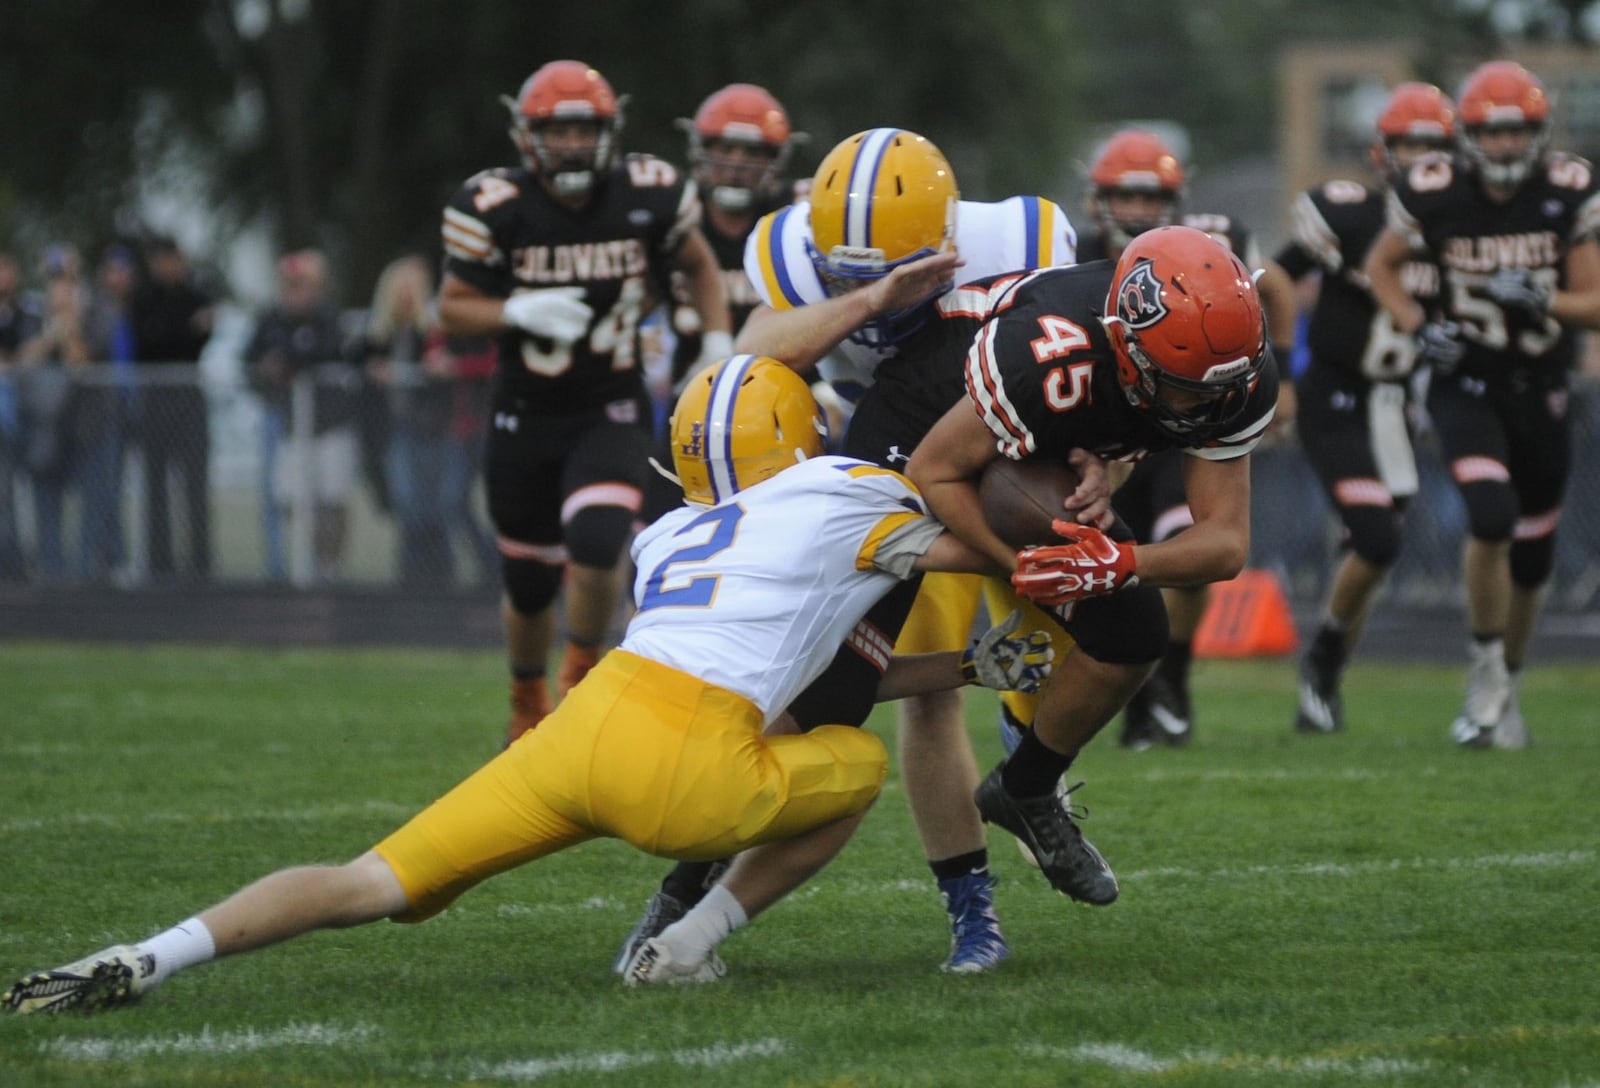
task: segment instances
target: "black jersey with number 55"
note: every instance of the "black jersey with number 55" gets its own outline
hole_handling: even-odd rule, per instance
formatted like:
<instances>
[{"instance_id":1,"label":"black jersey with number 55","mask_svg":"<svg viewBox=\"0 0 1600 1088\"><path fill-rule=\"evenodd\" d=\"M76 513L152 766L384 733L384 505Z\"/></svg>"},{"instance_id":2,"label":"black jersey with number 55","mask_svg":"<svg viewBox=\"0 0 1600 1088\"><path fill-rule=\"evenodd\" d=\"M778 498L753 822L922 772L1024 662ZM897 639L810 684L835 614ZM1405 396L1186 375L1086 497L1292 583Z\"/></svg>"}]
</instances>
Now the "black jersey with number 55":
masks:
<instances>
[{"instance_id":1,"label":"black jersey with number 55","mask_svg":"<svg viewBox=\"0 0 1600 1088\"><path fill-rule=\"evenodd\" d=\"M495 169L476 174L458 190L444 210L442 229L446 271L488 295L505 298L521 291L578 286L594 315L584 335L572 345L561 344L513 329L498 336L497 404L520 400L528 409L545 414L571 414L640 395L642 384L638 363L637 323L655 300L665 297L671 260L687 234L699 224L701 211L695 187L669 163L646 155L628 155L599 183L587 205L576 211L552 199L533 174L522 168Z\"/></svg>"},{"instance_id":2,"label":"black jersey with number 55","mask_svg":"<svg viewBox=\"0 0 1600 1088\"><path fill-rule=\"evenodd\" d=\"M1484 293L1489 276L1501 269L1525 269L1535 282L1552 291L1566 286L1566 257L1574 245L1600 232L1600 190L1592 165L1582 158L1554 152L1508 201L1492 202L1474 173L1463 169L1460 161L1441 157L1422 160L1396 182L1388 204L1388 223L1418 248L1432 252L1443 272L1442 306L1448 319L1458 324L1468 352L1460 365L1461 373L1497 384L1519 372L1539 371L1549 379L1572 365L1576 338L1552 318L1501 307Z\"/></svg>"},{"instance_id":3,"label":"black jersey with number 55","mask_svg":"<svg viewBox=\"0 0 1600 1088\"><path fill-rule=\"evenodd\" d=\"M1004 274L960 286L938 299L936 316L877 371L876 384L904 414L918 413L928 428L965 394L969 395L1005 455L1016 460L1034 453L1063 458L1074 448L1084 448L1108 459L1133 461L1160 450L1179 448L1206 459L1229 460L1251 452L1272 418L1278 395L1277 372L1270 355L1233 431L1193 446L1161 426L1152 414L1130 404L1117 376L1115 352L1100 323L1116 265L1109 260L1081 265Z\"/></svg>"}]
</instances>

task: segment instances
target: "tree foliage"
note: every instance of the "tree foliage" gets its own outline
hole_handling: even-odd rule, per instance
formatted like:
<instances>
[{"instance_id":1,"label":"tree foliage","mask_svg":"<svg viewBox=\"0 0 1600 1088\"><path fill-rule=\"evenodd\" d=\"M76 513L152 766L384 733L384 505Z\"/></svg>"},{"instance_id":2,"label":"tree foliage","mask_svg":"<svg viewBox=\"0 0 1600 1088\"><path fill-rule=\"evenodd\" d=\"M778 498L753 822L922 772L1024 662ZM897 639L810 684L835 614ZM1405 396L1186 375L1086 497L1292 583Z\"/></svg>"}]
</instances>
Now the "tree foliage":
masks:
<instances>
[{"instance_id":1,"label":"tree foliage","mask_svg":"<svg viewBox=\"0 0 1600 1088\"><path fill-rule=\"evenodd\" d=\"M352 301L362 296L383 263L403 251L435 254L439 208L456 185L479 168L514 161L498 96L512 93L540 63L565 56L588 60L630 97L624 145L682 161L683 136L672 124L715 88L737 79L762 83L774 91L813 140L795 156L802 174L836 141L864 127L892 123L928 134L950 155L965 194L984 200L1023 190L1050 192L1094 127L1129 118L1169 118L1187 125L1205 155L1228 156L1272 147L1275 45L1299 36L1411 35L1428 26L1436 49L1493 35L1488 7L1458 0L1357 0L1312 4L1280 0L1150 0L1112 8L1085 0L1014 0L1001 6L891 0L852 4L759 0L617 0L603 4L409 0L12 0L0 44L0 148L0 244L25 250L61 236L91 247L142 228L152 199L183 178L185 213L202 204L216 257L246 224L267 223L278 246L319 244L332 251ZM1586 2L1529 0L1545 27L1576 34Z\"/></svg>"}]
</instances>

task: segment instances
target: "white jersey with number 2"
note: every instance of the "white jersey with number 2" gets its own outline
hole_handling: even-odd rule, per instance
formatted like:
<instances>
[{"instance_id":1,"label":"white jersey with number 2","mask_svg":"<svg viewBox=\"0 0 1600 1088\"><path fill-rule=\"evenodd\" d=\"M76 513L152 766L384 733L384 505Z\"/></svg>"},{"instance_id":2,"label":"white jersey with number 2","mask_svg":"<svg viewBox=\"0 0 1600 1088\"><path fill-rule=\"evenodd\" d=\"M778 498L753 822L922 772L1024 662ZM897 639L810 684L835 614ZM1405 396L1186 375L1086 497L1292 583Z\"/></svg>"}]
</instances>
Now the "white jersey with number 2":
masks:
<instances>
[{"instance_id":1,"label":"white jersey with number 2","mask_svg":"<svg viewBox=\"0 0 1600 1088\"><path fill-rule=\"evenodd\" d=\"M747 698L761 709L769 723L824 669L847 637L872 641L870 633L855 630L867 610L898 581L911 576L915 562L942 531L911 482L896 472L850 458L823 456L796 465L713 506L689 504L665 516L639 534L634 543L636 613L619 648L672 667ZM883 664L893 645L881 639L867 650Z\"/></svg>"}]
</instances>

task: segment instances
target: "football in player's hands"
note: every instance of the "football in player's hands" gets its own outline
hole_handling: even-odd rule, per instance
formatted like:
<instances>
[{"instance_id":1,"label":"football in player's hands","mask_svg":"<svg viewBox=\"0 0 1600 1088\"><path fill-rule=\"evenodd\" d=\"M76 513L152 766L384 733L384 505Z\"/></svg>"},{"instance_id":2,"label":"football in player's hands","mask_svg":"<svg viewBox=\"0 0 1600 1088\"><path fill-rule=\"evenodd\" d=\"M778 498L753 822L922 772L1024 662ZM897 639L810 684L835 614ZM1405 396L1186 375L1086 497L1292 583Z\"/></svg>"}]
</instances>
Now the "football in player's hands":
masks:
<instances>
[{"instance_id":1,"label":"football in player's hands","mask_svg":"<svg viewBox=\"0 0 1600 1088\"><path fill-rule=\"evenodd\" d=\"M1002 457L986 466L979 483L980 502L985 519L996 536L1014 548L1058 542L1052 523L1067 516L1063 501L1075 492L1081 480L1078 472L1065 462L1040 455L1033 455L1018 462Z\"/></svg>"}]
</instances>

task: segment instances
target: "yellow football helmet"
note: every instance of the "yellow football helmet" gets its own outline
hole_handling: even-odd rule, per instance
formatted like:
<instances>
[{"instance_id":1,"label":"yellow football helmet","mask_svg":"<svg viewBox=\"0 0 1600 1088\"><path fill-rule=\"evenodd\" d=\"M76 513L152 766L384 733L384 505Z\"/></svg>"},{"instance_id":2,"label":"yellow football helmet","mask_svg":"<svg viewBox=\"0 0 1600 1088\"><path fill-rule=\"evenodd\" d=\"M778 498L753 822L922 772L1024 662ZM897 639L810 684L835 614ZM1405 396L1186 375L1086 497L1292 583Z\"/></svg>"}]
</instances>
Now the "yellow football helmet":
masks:
<instances>
[{"instance_id":1,"label":"yellow football helmet","mask_svg":"<svg viewBox=\"0 0 1600 1088\"><path fill-rule=\"evenodd\" d=\"M738 354L696 376L679 396L670 425L674 466L688 501L713 505L802 461L825 452L827 423L803 378L775 358Z\"/></svg>"},{"instance_id":2,"label":"yellow football helmet","mask_svg":"<svg viewBox=\"0 0 1600 1088\"><path fill-rule=\"evenodd\" d=\"M825 289L831 295L840 295L884 276L904 262L953 249L959 193L953 171L942 153L926 138L905 130L881 127L859 133L841 142L824 158L814 176L810 196L811 235L809 253ZM875 335L852 337L872 344L904 338L905 330L893 331L906 311L874 321Z\"/></svg>"}]
</instances>

